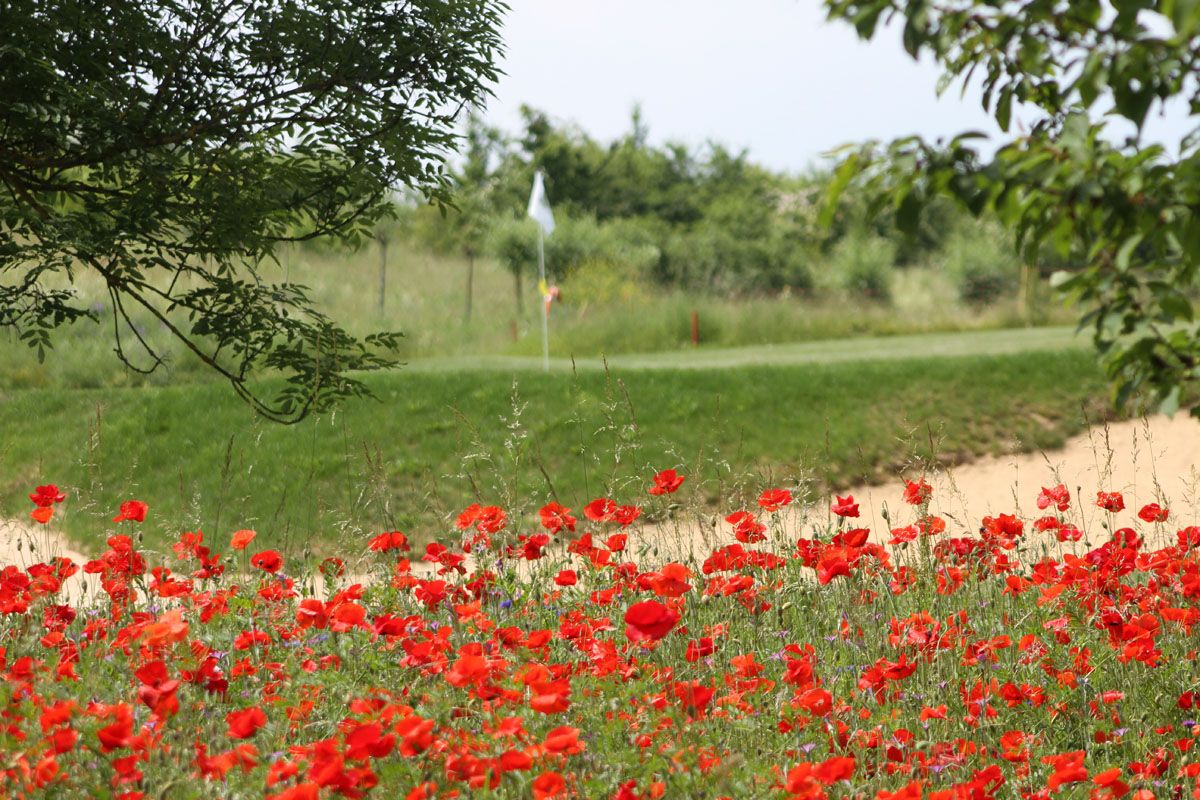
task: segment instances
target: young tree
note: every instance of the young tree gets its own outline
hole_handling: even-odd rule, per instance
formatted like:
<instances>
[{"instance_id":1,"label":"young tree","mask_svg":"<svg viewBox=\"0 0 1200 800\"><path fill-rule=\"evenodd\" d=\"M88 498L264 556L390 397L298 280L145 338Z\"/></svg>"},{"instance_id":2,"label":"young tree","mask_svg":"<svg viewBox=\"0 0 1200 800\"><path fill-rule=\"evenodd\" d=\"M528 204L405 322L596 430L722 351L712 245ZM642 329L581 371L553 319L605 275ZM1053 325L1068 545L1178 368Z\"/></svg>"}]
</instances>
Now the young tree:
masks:
<instances>
[{"instance_id":1,"label":"young tree","mask_svg":"<svg viewBox=\"0 0 1200 800\"><path fill-rule=\"evenodd\" d=\"M0 325L12 326L42 354L56 326L90 316L70 287L87 270L101 277L114 309L116 355L132 369L151 372L165 359L130 320L134 309L155 319L265 416L287 423L367 390L350 372L385 367L395 334L383 333L357 340L313 308L303 287L267 281L264 270L278 244L326 236L357 243L388 210L392 190L403 185L442 199L447 189L441 160L454 143L460 110L483 99L496 77L502 0L131 0L114 4L83 0L12 0L0 3L0 275ZM265 400L250 385L265 372L286 375L284 389Z\"/></svg>"},{"instance_id":2,"label":"young tree","mask_svg":"<svg viewBox=\"0 0 1200 800\"><path fill-rule=\"evenodd\" d=\"M1047 246L1074 267L1054 274L1052 283L1084 308L1080 328L1090 327L1120 404L1145 393L1169 413L1177 408L1184 388L1200 379L1200 332L1193 307L1200 256L1200 6L1196 0L1030 0L1011 3L959 0L900 2L896 0L826 0L830 17L851 22L864 39L877 35L880 21L902 21L904 46L913 57L928 53L944 68L942 86L981 80L984 106L1007 135L1016 108L1028 127L1007 136L990 156L975 145L978 134L964 134L943 145L910 138L886 144L871 143L847 154L838 171L830 201L857 176L873 192L878 204L893 206L899 223L913 228L923 207L936 195L950 195L976 214L993 214L1014 230L1027 256ZM1193 129L1169 148L1143 138L1146 116L1165 110Z\"/></svg>"}]
</instances>

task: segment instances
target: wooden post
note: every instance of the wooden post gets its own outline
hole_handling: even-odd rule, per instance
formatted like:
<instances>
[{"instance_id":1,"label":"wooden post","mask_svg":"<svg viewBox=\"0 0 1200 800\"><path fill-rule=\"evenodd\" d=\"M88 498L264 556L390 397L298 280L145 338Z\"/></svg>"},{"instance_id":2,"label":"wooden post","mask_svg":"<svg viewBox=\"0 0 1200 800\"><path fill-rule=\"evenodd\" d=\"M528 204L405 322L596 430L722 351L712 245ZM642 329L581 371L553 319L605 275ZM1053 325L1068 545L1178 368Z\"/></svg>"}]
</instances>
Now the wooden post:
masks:
<instances>
[{"instance_id":1,"label":"wooden post","mask_svg":"<svg viewBox=\"0 0 1200 800\"><path fill-rule=\"evenodd\" d=\"M699 320L697 311L693 310L691 314L691 343L694 347L699 345Z\"/></svg>"},{"instance_id":2,"label":"wooden post","mask_svg":"<svg viewBox=\"0 0 1200 800\"><path fill-rule=\"evenodd\" d=\"M387 262L388 238L384 235L380 235L378 239L380 250L379 275L379 295L378 302L380 315L384 315L385 307L386 279Z\"/></svg>"},{"instance_id":3,"label":"wooden post","mask_svg":"<svg viewBox=\"0 0 1200 800\"><path fill-rule=\"evenodd\" d=\"M466 292L465 313L464 318L466 323L470 322L472 313L473 291L473 276L475 265L475 256L473 248L468 248L466 252L468 263L468 267L466 285Z\"/></svg>"}]
</instances>

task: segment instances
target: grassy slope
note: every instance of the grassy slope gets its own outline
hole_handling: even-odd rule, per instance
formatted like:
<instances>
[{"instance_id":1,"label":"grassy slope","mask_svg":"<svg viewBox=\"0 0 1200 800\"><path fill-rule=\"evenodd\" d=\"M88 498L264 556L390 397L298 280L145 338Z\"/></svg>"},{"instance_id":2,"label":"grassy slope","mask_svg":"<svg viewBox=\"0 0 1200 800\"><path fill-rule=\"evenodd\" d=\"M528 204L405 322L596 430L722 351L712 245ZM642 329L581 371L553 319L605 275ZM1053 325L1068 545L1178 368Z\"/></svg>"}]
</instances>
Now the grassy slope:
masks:
<instances>
[{"instance_id":1,"label":"grassy slope","mask_svg":"<svg viewBox=\"0 0 1200 800\"><path fill-rule=\"evenodd\" d=\"M119 501L133 496L151 503L146 533L154 540L199 527L221 539L238 527L256 527L264 543L328 550L342 537L396 526L425 538L449 529L445 518L476 498L515 509L540 504L550 492L543 469L563 502L574 507L629 480L641 486L653 469L677 465L706 486L704 494L731 502L741 478L786 485L810 477L826 485L843 486L897 469L931 452L948 461L1005 449L1053 446L1083 426L1081 405L1103 396L1103 383L1091 352L1071 350L964 358L899 359L782 366L747 366L716 370L613 368L613 372L404 371L370 380L381 401L356 403L336 415L286 429L257 422L224 386L212 384L130 390L30 390L0 395L0 458L7 467L0 488L0 511L10 515L28 513L24 493L37 482L56 481L73 494L62 521L70 535L84 544L100 540Z\"/></svg>"}]
</instances>

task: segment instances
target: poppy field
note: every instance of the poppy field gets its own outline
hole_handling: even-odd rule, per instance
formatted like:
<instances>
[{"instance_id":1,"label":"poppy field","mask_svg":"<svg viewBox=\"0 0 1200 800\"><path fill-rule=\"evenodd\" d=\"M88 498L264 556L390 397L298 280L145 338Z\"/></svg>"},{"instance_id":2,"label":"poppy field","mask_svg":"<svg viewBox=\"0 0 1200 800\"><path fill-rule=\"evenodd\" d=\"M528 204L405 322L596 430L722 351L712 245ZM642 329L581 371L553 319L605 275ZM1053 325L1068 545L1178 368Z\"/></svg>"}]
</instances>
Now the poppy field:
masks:
<instances>
[{"instance_id":1,"label":"poppy field","mask_svg":"<svg viewBox=\"0 0 1200 800\"><path fill-rule=\"evenodd\" d=\"M647 476L641 497L596 499L577 510L550 501L529 519L475 503L421 549L402 531L380 531L362 542L375 566L355 575L340 558L325 558L318 575L294 574L288 554L256 547L256 532L241 529L218 540L183 531L165 557L141 550L139 529L153 509L134 499L120 505L105 550L84 564L61 558L0 570L0 795L8 797L263 797L285 800L343 797L692 798L874 798L881 800L1012 798L1200 798L1200 751L1193 751L1200 690L1200 530L1157 502L1133 509L1110 486L1083 498L1061 485L1041 489L1036 520L1001 513L966 525L933 513L930 485L914 475L881 531L859 527L860 507L853 497L837 497L796 523L792 490L766 487L750 507L726 509L710 547L661 547L644 536L646 518L669 519L689 481L674 469ZM35 523L48 524L70 496L49 484L30 493Z\"/></svg>"}]
</instances>

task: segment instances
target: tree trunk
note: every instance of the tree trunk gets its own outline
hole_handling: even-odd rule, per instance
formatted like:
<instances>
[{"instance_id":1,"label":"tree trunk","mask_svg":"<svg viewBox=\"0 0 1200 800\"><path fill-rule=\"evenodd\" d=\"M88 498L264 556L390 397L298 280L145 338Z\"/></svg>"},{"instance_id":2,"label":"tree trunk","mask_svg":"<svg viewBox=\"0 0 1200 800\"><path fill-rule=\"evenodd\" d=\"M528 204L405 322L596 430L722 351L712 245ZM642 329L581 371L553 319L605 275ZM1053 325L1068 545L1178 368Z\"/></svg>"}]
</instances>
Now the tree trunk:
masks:
<instances>
[{"instance_id":1,"label":"tree trunk","mask_svg":"<svg viewBox=\"0 0 1200 800\"><path fill-rule=\"evenodd\" d=\"M513 270L517 312L518 318L523 318L524 314L524 299L521 269Z\"/></svg>"},{"instance_id":2,"label":"tree trunk","mask_svg":"<svg viewBox=\"0 0 1200 800\"><path fill-rule=\"evenodd\" d=\"M1022 259L1019 276L1018 296L1017 301L1019 317L1028 325L1030 321L1030 300L1031 282L1030 278L1031 266Z\"/></svg>"}]
</instances>

